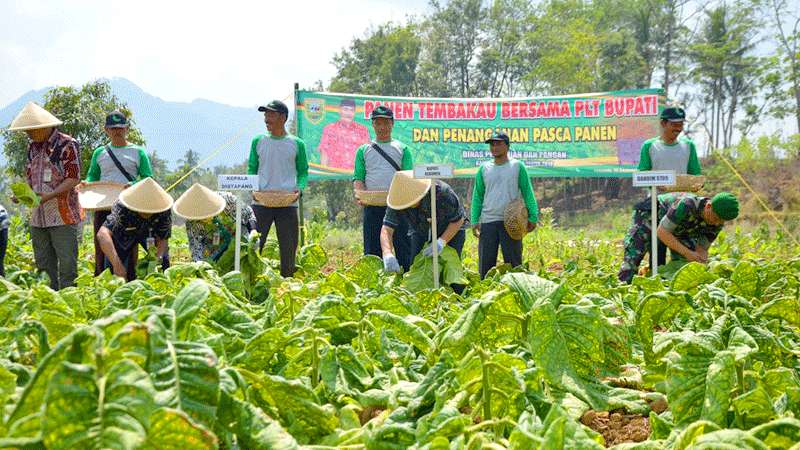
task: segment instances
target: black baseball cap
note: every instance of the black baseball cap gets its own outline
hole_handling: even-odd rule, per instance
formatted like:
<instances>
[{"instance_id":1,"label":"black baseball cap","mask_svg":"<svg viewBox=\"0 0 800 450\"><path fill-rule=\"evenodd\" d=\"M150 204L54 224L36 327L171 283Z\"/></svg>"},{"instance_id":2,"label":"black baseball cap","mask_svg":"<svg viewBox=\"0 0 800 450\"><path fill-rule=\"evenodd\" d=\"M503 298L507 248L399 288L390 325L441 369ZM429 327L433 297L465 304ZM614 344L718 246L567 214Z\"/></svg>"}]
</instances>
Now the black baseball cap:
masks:
<instances>
[{"instance_id":1,"label":"black baseball cap","mask_svg":"<svg viewBox=\"0 0 800 450\"><path fill-rule=\"evenodd\" d=\"M667 107L661 112L660 117L661 120L666 120L670 122L683 122L685 119L685 112L682 108L678 107Z\"/></svg>"},{"instance_id":2,"label":"black baseball cap","mask_svg":"<svg viewBox=\"0 0 800 450\"><path fill-rule=\"evenodd\" d=\"M493 141L503 141L508 145L510 144L510 140L507 134L501 131L497 130L492 133L492 135L484 142L486 143L490 143Z\"/></svg>"},{"instance_id":3,"label":"black baseball cap","mask_svg":"<svg viewBox=\"0 0 800 450\"><path fill-rule=\"evenodd\" d=\"M107 114L105 121L105 128L124 128L128 127L128 120L126 116L122 112L117 110L118 111L113 111Z\"/></svg>"},{"instance_id":4,"label":"black baseball cap","mask_svg":"<svg viewBox=\"0 0 800 450\"><path fill-rule=\"evenodd\" d=\"M282 101L274 100L270 102L265 106L259 106L258 111L262 112L271 111L279 112L288 116L288 107Z\"/></svg>"},{"instance_id":5,"label":"black baseball cap","mask_svg":"<svg viewBox=\"0 0 800 450\"><path fill-rule=\"evenodd\" d=\"M388 118L393 119L393 111L389 108L385 106L381 105L373 110L371 114L370 119L383 118Z\"/></svg>"}]
</instances>

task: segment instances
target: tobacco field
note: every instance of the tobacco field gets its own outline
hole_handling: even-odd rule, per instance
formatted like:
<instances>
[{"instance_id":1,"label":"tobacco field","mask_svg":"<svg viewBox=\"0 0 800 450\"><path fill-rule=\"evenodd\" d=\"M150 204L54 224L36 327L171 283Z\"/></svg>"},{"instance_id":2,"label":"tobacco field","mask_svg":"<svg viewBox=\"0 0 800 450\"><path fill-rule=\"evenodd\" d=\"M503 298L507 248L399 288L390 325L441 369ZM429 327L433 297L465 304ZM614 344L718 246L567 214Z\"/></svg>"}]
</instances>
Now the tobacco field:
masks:
<instances>
[{"instance_id":1,"label":"tobacco field","mask_svg":"<svg viewBox=\"0 0 800 450\"><path fill-rule=\"evenodd\" d=\"M18 221L12 227L6 280L0 280L0 448L41 449L403 449L800 449L800 376L800 249L787 238L764 231L745 234L730 226L712 247L710 264L668 265L661 279L637 277L631 286L620 285L615 276L621 254L618 242L598 242L579 235L568 241L545 225L527 238L529 271L501 266L482 282L472 270L474 255L467 250L464 269L447 251L442 257L443 278L468 285L461 297L448 288L430 290L430 263L421 259L405 278L385 274L377 257L351 258L346 264L325 252L318 239L325 231L309 229L310 243L301 249L296 279L280 278L271 239L261 256L254 239L244 242L242 272L221 275L208 263L179 263L160 274L144 259L142 278L127 284L107 273L95 279L87 267L82 268L77 287L55 292L32 274L32 252Z\"/></svg>"}]
</instances>

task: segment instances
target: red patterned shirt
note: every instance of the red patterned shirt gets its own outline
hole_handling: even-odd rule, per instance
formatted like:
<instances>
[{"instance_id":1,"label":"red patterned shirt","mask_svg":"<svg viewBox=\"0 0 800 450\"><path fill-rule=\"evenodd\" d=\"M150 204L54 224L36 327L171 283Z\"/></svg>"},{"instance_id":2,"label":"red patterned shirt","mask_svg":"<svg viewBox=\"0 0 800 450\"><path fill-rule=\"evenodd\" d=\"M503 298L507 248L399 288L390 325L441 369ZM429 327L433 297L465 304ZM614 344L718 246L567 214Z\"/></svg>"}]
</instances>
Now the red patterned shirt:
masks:
<instances>
[{"instance_id":1,"label":"red patterned shirt","mask_svg":"<svg viewBox=\"0 0 800 450\"><path fill-rule=\"evenodd\" d=\"M44 142L30 142L26 170L27 182L35 192L42 193L53 192L66 178L80 180L80 166L79 147L77 141L72 137L55 129L50 137ZM83 211L79 204L77 192L74 188L68 192L41 204L31 211L30 225L36 227L52 227L79 223L84 217Z\"/></svg>"},{"instance_id":2,"label":"red patterned shirt","mask_svg":"<svg viewBox=\"0 0 800 450\"><path fill-rule=\"evenodd\" d=\"M318 149L320 153L322 164L328 167L353 170L356 150L359 146L370 141L369 129L365 126L355 122L345 122L340 120L325 126Z\"/></svg>"}]
</instances>

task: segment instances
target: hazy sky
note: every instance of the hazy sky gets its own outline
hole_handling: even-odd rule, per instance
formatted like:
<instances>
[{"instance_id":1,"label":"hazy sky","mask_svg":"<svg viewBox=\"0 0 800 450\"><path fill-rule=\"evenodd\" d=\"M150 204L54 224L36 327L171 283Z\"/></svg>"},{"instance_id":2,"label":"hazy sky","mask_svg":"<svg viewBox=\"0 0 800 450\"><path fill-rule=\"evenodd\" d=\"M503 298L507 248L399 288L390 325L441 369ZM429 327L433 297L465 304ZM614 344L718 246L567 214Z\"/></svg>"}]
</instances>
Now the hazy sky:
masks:
<instances>
[{"instance_id":1,"label":"hazy sky","mask_svg":"<svg viewBox=\"0 0 800 450\"><path fill-rule=\"evenodd\" d=\"M239 106L249 106L290 94L295 81L308 88L319 78L327 84L335 71L330 59L356 36L363 36L367 29L390 20L403 23L408 15L422 15L428 8L428 0L332 0L248 1L230 0L209 2L161 0L118 1L74 0L0 0L0 108L28 91L54 85L78 85L97 78L125 77L150 93L166 100L185 101L202 98Z\"/></svg>"}]
</instances>

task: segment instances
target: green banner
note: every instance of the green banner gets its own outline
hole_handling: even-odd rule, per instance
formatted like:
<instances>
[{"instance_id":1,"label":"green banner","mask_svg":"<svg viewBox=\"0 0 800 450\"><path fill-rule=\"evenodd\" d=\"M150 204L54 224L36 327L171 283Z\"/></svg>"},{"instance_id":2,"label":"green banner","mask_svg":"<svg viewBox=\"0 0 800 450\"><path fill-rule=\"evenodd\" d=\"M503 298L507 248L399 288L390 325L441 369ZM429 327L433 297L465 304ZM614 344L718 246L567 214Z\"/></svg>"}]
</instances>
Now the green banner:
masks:
<instances>
[{"instance_id":1,"label":"green banner","mask_svg":"<svg viewBox=\"0 0 800 450\"><path fill-rule=\"evenodd\" d=\"M484 142L494 129L504 130L511 138L511 155L525 163L532 177L628 177L637 166L642 142L660 133L658 117L665 100L662 89L642 89L588 94L560 97L497 99L423 98L366 96L305 91L297 91L297 134L306 142L312 179L349 178L352 174L356 148L374 138L369 117L375 106L384 105L392 109L395 115L393 138L413 148L415 163L453 163L457 177L472 177L481 163L491 158L488 145Z\"/></svg>"}]
</instances>

